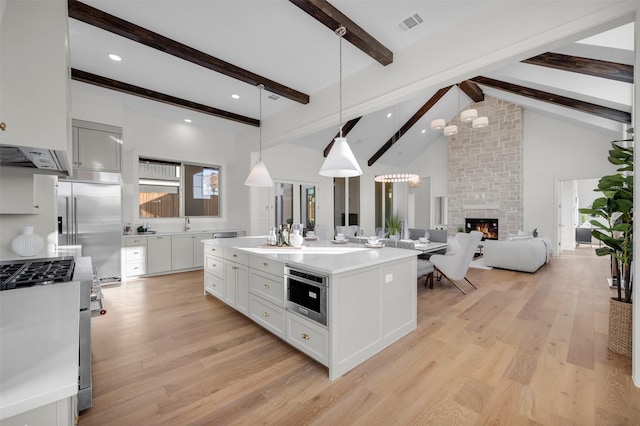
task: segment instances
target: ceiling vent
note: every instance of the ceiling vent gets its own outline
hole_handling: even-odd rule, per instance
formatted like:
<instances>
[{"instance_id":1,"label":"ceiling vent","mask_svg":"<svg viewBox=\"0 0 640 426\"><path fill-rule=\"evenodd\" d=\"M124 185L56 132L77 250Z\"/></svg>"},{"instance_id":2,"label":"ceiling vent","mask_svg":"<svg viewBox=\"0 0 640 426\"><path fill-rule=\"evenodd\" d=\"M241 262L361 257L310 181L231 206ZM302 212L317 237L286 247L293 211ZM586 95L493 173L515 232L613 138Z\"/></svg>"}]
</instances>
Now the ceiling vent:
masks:
<instances>
[{"instance_id":1,"label":"ceiling vent","mask_svg":"<svg viewBox=\"0 0 640 426\"><path fill-rule=\"evenodd\" d=\"M423 19L416 13L400 22L398 26L402 32L405 32L423 22Z\"/></svg>"},{"instance_id":2,"label":"ceiling vent","mask_svg":"<svg viewBox=\"0 0 640 426\"><path fill-rule=\"evenodd\" d=\"M268 99L275 100L277 100L281 97L279 96L274 94L270 94L268 97Z\"/></svg>"}]
</instances>

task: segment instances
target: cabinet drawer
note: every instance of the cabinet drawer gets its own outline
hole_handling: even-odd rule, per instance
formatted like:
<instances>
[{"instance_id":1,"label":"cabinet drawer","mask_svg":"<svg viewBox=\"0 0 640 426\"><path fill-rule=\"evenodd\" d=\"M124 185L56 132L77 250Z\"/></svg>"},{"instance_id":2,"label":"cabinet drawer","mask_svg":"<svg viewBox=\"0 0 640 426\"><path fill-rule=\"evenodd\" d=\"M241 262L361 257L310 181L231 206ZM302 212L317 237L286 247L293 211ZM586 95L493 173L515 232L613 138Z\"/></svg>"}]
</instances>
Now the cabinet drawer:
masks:
<instances>
[{"instance_id":1,"label":"cabinet drawer","mask_svg":"<svg viewBox=\"0 0 640 426\"><path fill-rule=\"evenodd\" d=\"M248 265L248 260L249 256L247 252L234 248L226 248L224 251L224 259L235 262L244 265Z\"/></svg>"},{"instance_id":2,"label":"cabinet drawer","mask_svg":"<svg viewBox=\"0 0 640 426\"><path fill-rule=\"evenodd\" d=\"M212 255L216 256L223 257L223 248L216 245L210 244L205 244L204 248L204 252L205 256L208 255Z\"/></svg>"},{"instance_id":3,"label":"cabinet drawer","mask_svg":"<svg viewBox=\"0 0 640 426\"><path fill-rule=\"evenodd\" d=\"M261 274L251 269L250 278L250 291L255 294L281 307L284 307L284 284L283 279L279 279L276 277L265 274Z\"/></svg>"},{"instance_id":4,"label":"cabinet drawer","mask_svg":"<svg viewBox=\"0 0 640 426\"><path fill-rule=\"evenodd\" d=\"M205 272L204 277L204 288L205 292L209 293L217 297L222 300L224 299L224 281L218 277L211 274Z\"/></svg>"},{"instance_id":5,"label":"cabinet drawer","mask_svg":"<svg viewBox=\"0 0 640 426\"><path fill-rule=\"evenodd\" d=\"M126 252L126 262L133 261L137 261L146 259L146 252L147 248L145 244L145 246L132 246L126 247L125 254Z\"/></svg>"},{"instance_id":6,"label":"cabinet drawer","mask_svg":"<svg viewBox=\"0 0 640 426\"><path fill-rule=\"evenodd\" d=\"M205 270L210 273L215 275L222 279L224 276L224 262L222 258L214 256L205 256Z\"/></svg>"},{"instance_id":7,"label":"cabinet drawer","mask_svg":"<svg viewBox=\"0 0 640 426\"><path fill-rule=\"evenodd\" d=\"M324 365L328 365L329 341L329 333L327 329L322 327L315 323L290 312L286 312L286 341L290 344Z\"/></svg>"},{"instance_id":8,"label":"cabinet drawer","mask_svg":"<svg viewBox=\"0 0 640 426\"><path fill-rule=\"evenodd\" d=\"M132 237L128 238L125 238L125 246L129 247L132 246L146 246L147 244L147 237Z\"/></svg>"},{"instance_id":9,"label":"cabinet drawer","mask_svg":"<svg viewBox=\"0 0 640 426\"><path fill-rule=\"evenodd\" d=\"M280 262L256 256L250 256L250 261L249 266L254 269L258 271L267 273L275 275L279 277L283 277L284 273L284 264Z\"/></svg>"},{"instance_id":10,"label":"cabinet drawer","mask_svg":"<svg viewBox=\"0 0 640 426\"><path fill-rule=\"evenodd\" d=\"M256 322L274 334L283 339L285 336L285 312L283 308L278 307L271 303L254 295L250 295L250 317Z\"/></svg>"},{"instance_id":11,"label":"cabinet drawer","mask_svg":"<svg viewBox=\"0 0 640 426\"><path fill-rule=\"evenodd\" d=\"M138 261L131 261L126 263L126 276L131 277L135 276L144 275L147 273L146 268L146 263L143 259Z\"/></svg>"}]
</instances>

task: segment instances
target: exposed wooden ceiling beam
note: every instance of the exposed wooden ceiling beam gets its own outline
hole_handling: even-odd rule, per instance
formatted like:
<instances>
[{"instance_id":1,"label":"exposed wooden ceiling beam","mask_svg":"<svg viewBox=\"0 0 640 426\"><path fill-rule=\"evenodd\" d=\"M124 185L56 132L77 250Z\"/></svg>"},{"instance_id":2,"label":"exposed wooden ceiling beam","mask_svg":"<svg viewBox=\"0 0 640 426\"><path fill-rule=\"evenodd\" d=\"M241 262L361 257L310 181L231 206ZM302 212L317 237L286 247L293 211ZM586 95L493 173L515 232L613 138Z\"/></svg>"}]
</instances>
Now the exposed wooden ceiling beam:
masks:
<instances>
[{"instance_id":1,"label":"exposed wooden ceiling beam","mask_svg":"<svg viewBox=\"0 0 640 426\"><path fill-rule=\"evenodd\" d=\"M480 87L476 83L466 80L458 84L458 87L469 97L476 103L484 101L484 94Z\"/></svg>"},{"instance_id":2,"label":"exposed wooden ceiling beam","mask_svg":"<svg viewBox=\"0 0 640 426\"><path fill-rule=\"evenodd\" d=\"M291 0L289 1L333 31L342 26L346 29L345 39L384 66L388 65L393 62L393 52L386 47L327 1L325 0Z\"/></svg>"},{"instance_id":3,"label":"exposed wooden ceiling beam","mask_svg":"<svg viewBox=\"0 0 640 426\"><path fill-rule=\"evenodd\" d=\"M437 91L414 115L384 144L368 161L368 166L371 166L387 151L425 114L443 97L452 86L444 88Z\"/></svg>"},{"instance_id":4,"label":"exposed wooden ceiling beam","mask_svg":"<svg viewBox=\"0 0 640 426\"><path fill-rule=\"evenodd\" d=\"M309 104L309 95L303 93L214 57L205 53L134 24L75 0L68 0L68 13L70 17L137 42L225 75L255 86L263 84L266 90L303 104Z\"/></svg>"},{"instance_id":5,"label":"exposed wooden ceiling beam","mask_svg":"<svg viewBox=\"0 0 640 426\"><path fill-rule=\"evenodd\" d=\"M128 94L171 105L222 118L234 121L240 123L257 127L260 127L260 120L255 119L186 100L137 86L115 80L72 68L70 77L74 80L94 85Z\"/></svg>"},{"instance_id":6,"label":"exposed wooden ceiling beam","mask_svg":"<svg viewBox=\"0 0 640 426\"><path fill-rule=\"evenodd\" d=\"M626 112L558 95L551 93L538 90L485 77L480 76L471 79L476 83L513 93L517 95L531 98L536 100L570 108L586 113L591 114L622 123L631 123L631 114Z\"/></svg>"},{"instance_id":7,"label":"exposed wooden ceiling beam","mask_svg":"<svg viewBox=\"0 0 640 426\"><path fill-rule=\"evenodd\" d=\"M548 52L522 61L524 63L536 65L598 77L610 79L627 83L634 83L634 67L630 65L594 59Z\"/></svg>"},{"instance_id":8,"label":"exposed wooden ceiling beam","mask_svg":"<svg viewBox=\"0 0 640 426\"><path fill-rule=\"evenodd\" d=\"M361 116L348 121L342 128L342 134L345 138L348 134L355 126L362 117ZM340 137L340 131L336 135L324 150L323 155L325 157L327 157L333 145L336 138Z\"/></svg>"}]
</instances>

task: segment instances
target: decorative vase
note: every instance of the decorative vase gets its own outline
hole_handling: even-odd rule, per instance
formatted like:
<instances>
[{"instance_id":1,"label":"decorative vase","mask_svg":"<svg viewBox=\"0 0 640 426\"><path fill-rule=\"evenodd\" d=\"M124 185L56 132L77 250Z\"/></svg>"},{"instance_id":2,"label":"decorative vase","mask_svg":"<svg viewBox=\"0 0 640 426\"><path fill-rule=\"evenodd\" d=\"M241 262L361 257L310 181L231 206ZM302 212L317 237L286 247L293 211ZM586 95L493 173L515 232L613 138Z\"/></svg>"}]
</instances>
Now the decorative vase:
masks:
<instances>
[{"instance_id":1,"label":"decorative vase","mask_svg":"<svg viewBox=\"0 0 640 426\"><path fill-rule=\"evenodd\" d=\"M38 235L33 233L34 227L32 226L24 226L22 234L13 239L11 246L13 251L20 256L34 256L42 250L44 246L44 240Z\"/></svg>"},{"instance_id":2,"label":"decorative vase","mask_svg":"<svg viewBox=\"0 0 640 426\"><path fill-rule=\"evenodd\" d=\"M619 301L612 298L610 301L609 324L608 343L608 349L614 352L631 358L632 352L632 304Z\"/></svg>"},{"instance_id":3,"label":"decorative vase","mask_svg":"<svg viewBox=\"0 0 640 426\"><path fill-rule=\"evenodd\" d=\"M290 242L291 246L295 247L299 247L302 246L304 238L303 237L300 233L298 229L294 230L290 236Z\"/></svg>"}]
</instances>

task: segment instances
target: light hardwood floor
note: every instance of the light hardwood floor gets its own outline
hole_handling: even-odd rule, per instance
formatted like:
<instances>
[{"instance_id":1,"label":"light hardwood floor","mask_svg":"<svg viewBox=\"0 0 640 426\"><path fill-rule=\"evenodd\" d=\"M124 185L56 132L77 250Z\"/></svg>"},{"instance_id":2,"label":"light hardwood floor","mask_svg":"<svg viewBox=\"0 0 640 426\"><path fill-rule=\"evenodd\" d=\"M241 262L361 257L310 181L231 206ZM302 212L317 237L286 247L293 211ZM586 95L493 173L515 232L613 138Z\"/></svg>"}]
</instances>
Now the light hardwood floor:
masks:
<instances>
[{"instance_id":1,"label":"light hardwood floor","mask_svg":"<svg viewBox=\"0 0 640 426\"><path fill-rule=\"evenodd\" d=\"M104 289L107 314L93 318L92 330L94 406L80 414L79 425L215 425L219 424L326 425L487 425L640 425L640 391L631 381L631 360L607 351L608 301L610 290L605 286L609 259L596 257L589 247L581 247L574 252L566 252L533 274L501 270L470 269L468 276L479 288L464 295L448 283L436 281L432 290L418 284L418 329L334 382L328 380L326 369L213 297L203 295L202 271L135 280Z\"/></svg>"}]
</instances>

